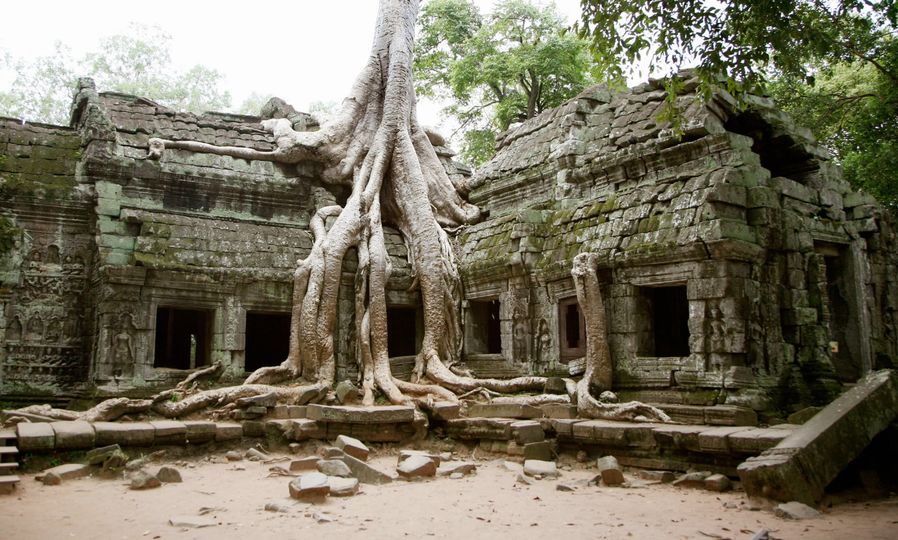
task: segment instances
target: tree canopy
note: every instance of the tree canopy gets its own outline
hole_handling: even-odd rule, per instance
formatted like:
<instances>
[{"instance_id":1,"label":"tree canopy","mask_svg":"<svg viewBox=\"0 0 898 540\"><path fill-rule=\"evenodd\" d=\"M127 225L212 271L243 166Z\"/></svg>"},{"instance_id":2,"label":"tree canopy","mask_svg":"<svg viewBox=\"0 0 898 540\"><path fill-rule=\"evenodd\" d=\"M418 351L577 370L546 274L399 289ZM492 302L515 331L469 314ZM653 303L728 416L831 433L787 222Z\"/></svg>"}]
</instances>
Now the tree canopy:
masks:
<instances>
[{"instance_id":1,"label":"tree canopy","mask_svg":"<svg viewBox=\"0 0 898 540\"><path fill-rule=\"evenodd\" d=\"M180 73L171 63L170 46L171 37L158 28L134 24L129 33L113 35L101 39L98 49L76 59L66 45L56 42L54 53L28 61L11 59L7 53L0 69L9 69L13 75L13 82L9 90L0 90L0 114L48 123L67 124L76 78L85 75L95 78L98 88L147 97L173 109L198 113L208 110L223 110L230 106L230 94L220 89L222 74L200 64Z\"/></svg>"},{"instance_id":2,"label":"tree canopy","mask_svg":"<svg viewBox=\"0 0 898 540\"><path fill-rule=\"evenodd\" d=\"M458 120L464 133L463 156L477 165L492 156L496 132L507 129L510 124L528 119L570 98L592 81L590 70L591 63L585 42L573 34L564 32L566 25L553 4L539 6L525 0L502 0L496 3L491 14L483 15L471 0L431 0L421 9L414 67L418 94L446 99L452 102L444 111Z\"/></svg>"},{"instance_id":3,"label":"tree canopy","mask_svg":"<svg viewBox=\"0 0 898 540\"><path fill-rule=\"evenodd\" d=\"M840 161L853 184L879 195L884 202L898 202L898 189L893 178L898 156L896 137L896 115L898 108L898 60L895 38L898 27L898 7L894 0L780 0L766 1L732 0L717 1L703 0L581 0L582 17L577 26L578 34L589 40L598 66L608 77L618 77L642 64L673 74L682 67L697 65L705 96L721 84L738 97L744 91L761 92L770 91L778 102L816 132L818 136Z\"/></svg>"}]
</instances>

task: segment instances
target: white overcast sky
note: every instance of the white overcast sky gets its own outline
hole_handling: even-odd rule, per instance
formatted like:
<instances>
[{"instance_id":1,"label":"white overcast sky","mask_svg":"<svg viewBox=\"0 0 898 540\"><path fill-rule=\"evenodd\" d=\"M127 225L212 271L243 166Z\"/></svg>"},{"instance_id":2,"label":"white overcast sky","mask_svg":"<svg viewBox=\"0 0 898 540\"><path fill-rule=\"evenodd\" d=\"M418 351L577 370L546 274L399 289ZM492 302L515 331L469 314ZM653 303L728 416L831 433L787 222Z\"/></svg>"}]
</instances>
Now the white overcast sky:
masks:
<instances>
[{"instance_id":1,"label":"white overcast sky","mask_svg":"<svg viewBox=\"0 0 898 540\"><path fill-rule=\"evenodd\" d=\"M378 0L262 0L258 2L223 0L150 0L135 2L125 0L27 1L3 2L0 48L19 58L51 54L56 40L71 46L75 58L97 47L100 38L127 31L130 21L160 27L172 36L172 61L181 70L198 63L215 69L224 75L222 87L231 93L233 106L237 106L252 92L279 96L302 111L313 101L341 101L367 57L372 38ZM556 5L569 22L574 22L580 13L579 0L555 0ZM422 123L434 125L442 124L435 105L422 103L418 110ZM485 13L494 0L475 0Z\"/></svg>"}]
</instances>

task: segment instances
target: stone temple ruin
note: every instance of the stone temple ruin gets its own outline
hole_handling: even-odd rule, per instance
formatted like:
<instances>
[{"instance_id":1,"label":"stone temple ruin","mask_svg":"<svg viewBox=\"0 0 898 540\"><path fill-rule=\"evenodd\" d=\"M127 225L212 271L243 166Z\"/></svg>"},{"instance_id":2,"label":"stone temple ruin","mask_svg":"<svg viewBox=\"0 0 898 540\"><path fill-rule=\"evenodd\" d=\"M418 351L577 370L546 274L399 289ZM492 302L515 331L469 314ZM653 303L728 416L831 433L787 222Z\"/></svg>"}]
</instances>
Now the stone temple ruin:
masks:
<instances>
[{"instance_id":1,"label":"stone temple ruin","mask_svg":"<svg viewBox=\"0 0 898 540\"><path fill-rule=\"evenodd\" d=\"M852 189L813 137L765 99L755 97L745 111L724 93L706 103L695 99L689 79L680 100L686 123L682 138L655 121L665 98L661 86L652 82L618 93L594 86L558 108L516 126L500 137L497 156L472 175L437 134L428 133L450 176L470 178L470 200L487 214L484 220L456 232L455 246L463 281L464 367L477 376L499 378L530 374L566 377L581 374L588 335L571 276L572 258L582 252L596 253L606 306L613 389L623 397L658 404L677 421L731 425L775 423L796 410L829 402L848 384L875 369L891 368L898 357L898 247L891 215L870 196ZM159 161L146 159L150 137L270 150L275 142L253 116L178 113L141 97L98 91L82 79L67 128L0 119L0 189L10 194L0 209L17 230L15 242L0 261L0 393L8 399L54 396L44 401L141 394L180 382L190 371L219 362L227 379L239 380L259 367L279 364L287 354L293 270L313 245L308 222L313 211L347 196L322 182L316 169L170 149ZM393 267L387 292L390 360L395 376L409 378L422 331L421 309L401 235L387 228L386 240ZM347 263L338 306L337 381L358 379L352 320L354 267ZM514 440L521 429L489 423L448 429L457 436ZM583 442L599 433L559 427L558 437ZM291 118L295 129L317 129L315 119L300 113ZM740 458L757 453L784 438L767 434L771 445L748 443Z\"/></svg>"},{"instance_id":2,"label":"stone temple ruin","mask_svg":"<svg viewBox=\"0 0 898 540\"><path fill-rule=\"evenodd\" d=\"M598 86L502 135L497 156L473 177L471 198L489 217L459 232L456 239L464 286L464 362L474 374L493 378L524 374L575 375L585 350L585 328L569 273L574 255L583 251L598 253L607 306L614 390L649 402L696 405L736 404L764 413L829 402L840 382L849 384L871 369L890 367L898 355L896 241L890 216L869 196L852 190L810 134L760 98L744 113L722 95L706 105L685 96L686 134L680 139L656 124L663 90L647 83L618 95ZM186 371L220 361L233 378L285 358L294 264L310 249L309 214L344 195L324 188L314 169L173 150L161 161L145 160L149 136L270 150L274 143L255 118L215 113L200 116L174 112L140 97L98 92L86 82L75 99L70 128L2 120L0 175L9 194L2 208L20 234L2 261L0 300L0 388L4 395L118 393L181 381ZM388 288L389 350L394 373L408 377L422 320L401 237L387 231L394 272ZM340 293L337 381L358 377L352 342L352 265ZM436 136L437 151L452 175L471 175ZM315 129L314 119L300 115L293 122Z\"/></svg>"}]
</instances>

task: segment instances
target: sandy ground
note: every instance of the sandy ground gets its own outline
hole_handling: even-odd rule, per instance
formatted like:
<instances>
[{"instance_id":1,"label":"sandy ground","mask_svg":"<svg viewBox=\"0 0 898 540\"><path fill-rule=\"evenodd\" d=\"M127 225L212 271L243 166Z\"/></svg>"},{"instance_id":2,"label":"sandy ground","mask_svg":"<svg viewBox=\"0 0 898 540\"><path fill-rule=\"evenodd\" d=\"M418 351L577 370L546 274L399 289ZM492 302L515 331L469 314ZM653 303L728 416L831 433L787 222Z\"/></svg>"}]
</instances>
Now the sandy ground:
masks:
<instances>
[{"instance_id":1,"label":"sandy ground","mask_svg":"<svg viewBox=\"0 0 898 540\"><path fill-rule=\"evenodd\" d=\"M88 478L66 481L60 486L44 486L26 473L15 495L0 496L0 539L229 539L303 538L307 534L322 538L540 538L589 539L646 538L749 538L763 527L771 531L771 538L898 539L898 497L867 503L844 504L826 510L822 517L803 521L786 521L750 502L739 492L718 494L632 480L630 487L587 487L585 482L597 473L576 462L559 480L538 480L529 485L515 484L516 475L495 457L477 461L478 473L458 480L443 478L413 482L399 481L383 486L363 485L359 494L350 498L331 498L317 506L288 498L289 477L269 477L269 464L245 461L233 463L211 462L207 459L170 463L180 469L185 482L146 491L130 491L123 481ZM167 523L171 516L204 514L215 518L219 525L203 528L177 528ZM382 471L394 471L397 456L381 454L370 461ZM271 501L289 507L286 513L268 512L262 508ZM573 492L557 491L559 482L576 486ZM153 473L162 463L155 463L147 468Z\"/></svg>"}]
</instances>

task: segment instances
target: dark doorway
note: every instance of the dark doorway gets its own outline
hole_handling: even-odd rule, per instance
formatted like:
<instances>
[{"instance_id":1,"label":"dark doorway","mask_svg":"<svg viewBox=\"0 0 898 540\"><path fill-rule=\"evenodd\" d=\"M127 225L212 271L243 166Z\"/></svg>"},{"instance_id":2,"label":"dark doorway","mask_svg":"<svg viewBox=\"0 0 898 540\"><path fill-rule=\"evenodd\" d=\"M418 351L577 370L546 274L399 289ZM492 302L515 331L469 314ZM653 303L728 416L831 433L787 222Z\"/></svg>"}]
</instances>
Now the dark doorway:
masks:
<instances>
[{"instance_id":1,"label":"dark doorway","mask_svg":"<svg viewBox=\"0 0 898 540\"><path fill-rule=\"evenodd\" d=\"M500 315L500 304L498 299L491 300L469 300L467 352L475 354L502 354Z\"/></svg>"},{"instance_id":2,"label":"dark doorway","mask_svg":"<svg viewBox=\"0 0 898 540\"><path fill-rule=\"evenodd\" d=\"M247 312L246 316L245 341L245 372L252 372L262 367L279 365L287 356L289 351L290 313L271 313Z\"/></svg>"},{"instance_id":3,"label":"dark doorway","mask_svg":"<svg viewBox=\"0 0 898 540\"><path fill-rule=\"evenodd\" d=\"M574 297L565 299L559 301L559 326L560 362L566 363L573 359L585 356L586 352L586 338L585 321L577 299Z\"/></svg>"},{"instance_id":4,"label":"dark doorway","mask_svg":"<svg viewBox=\"0 0 898 540\"><path fill-rule=\"evenodd\" d=\"M862 354L860 344L861 335L860 310L856 301L858 286L853 278L850 262L850 256L845 249L832 248L824 252L827 308L830 340L829 346L831 359L838 379L845 382L855 382L863 373ZM818 245L818 252L822 251Z\"/></svg>"},{"instance_id":5,"label":"dark doorway","mask_svg":"<svg viewBox=\"0 0 898 540\"><path fill-rule=\"evenodd\" d=\"M208 365L209 361L212 320L212 311L161 307L157 307L154 367L160 368L187 369Z\"/></svg>"},{"instance_id":6,"label":"dark doorway","mask_svg":"<svg viewBox=\"0 0 898 540\"><path fill-rule=\"evenodd\" d=\"M689 311L686 288L685 286L647 288L645 292L651 304L654 352L648 356L667 357L682 357L689 356L689 331L688 327Z\"/></svg>"},{"instance_id":7,"label":"dark doorway","mask_svg":"<svg viewBox=\"0 0 898 540\"><path fill-rule=\"evenodd\" d=\"M417 354L419 345L418 340L418 310L413 307L387 307L388 349L388 357L412 356Z\"/></svg>"}]
</instances>

